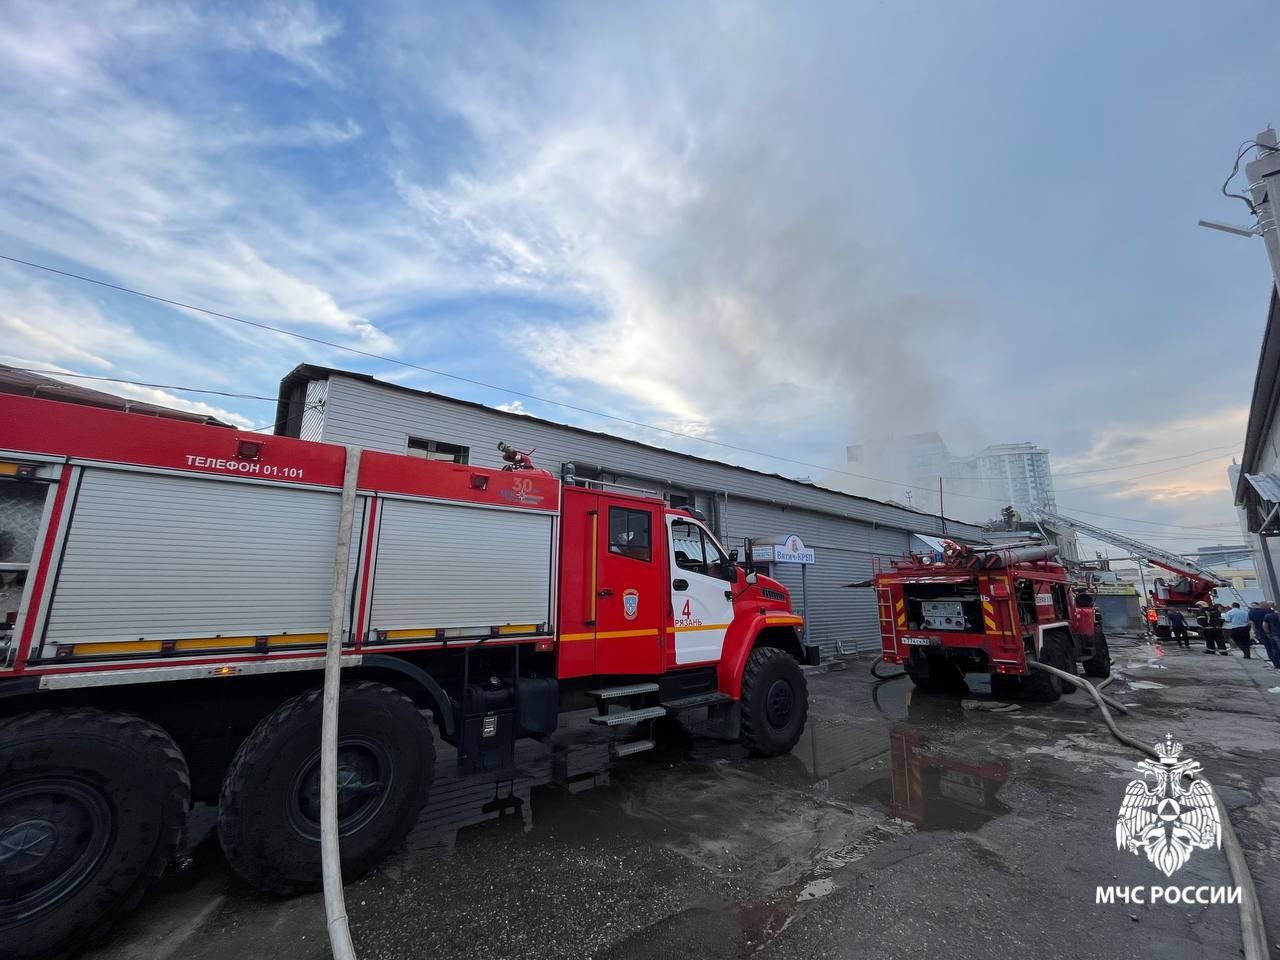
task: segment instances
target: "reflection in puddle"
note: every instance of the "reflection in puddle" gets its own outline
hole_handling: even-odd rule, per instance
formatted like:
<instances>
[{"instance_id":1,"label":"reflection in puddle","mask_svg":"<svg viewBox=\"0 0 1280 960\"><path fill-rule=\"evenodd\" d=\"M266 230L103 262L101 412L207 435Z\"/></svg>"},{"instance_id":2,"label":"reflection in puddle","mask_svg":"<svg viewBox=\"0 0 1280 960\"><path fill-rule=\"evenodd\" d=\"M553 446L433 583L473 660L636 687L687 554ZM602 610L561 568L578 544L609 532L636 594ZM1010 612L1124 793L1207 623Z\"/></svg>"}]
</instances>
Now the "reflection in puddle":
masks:
<instances>
[{"instance_id":1,"label":"reflection in puddle","mask_svg":"<svg viewBox=\"0 0 1280 960\"><path fill-rule=\"evenodd\" d=\"M976 762L950 757L929 747L913 729L896 728L889 736L892 773L891 809L894 815L924 830L975 830L1010 809L997 799L997 794L1008 778L1008 763L1002 759Z\"/></svg>"},{"instance_id":2,"label":"reflection in puddle","mask_svg":"<svg viewBox=\"0 0 1280 960\"><path fill-rule=\"evenodd\" d=\"M566 743L558 742L546 744L523 742L517 745L515 766L507 770L474 775L450 773L456 768L449 757L439 757L428 803L408 837L402 850L388 865L393 873L424 853L453 850L462 831L483 823L527 831L533 828L533 796L535 789L553 784L572 794L608 785L610 757L607 742ZM441 754L449 750L442 745Z\"/></svg>"}]
</instances>

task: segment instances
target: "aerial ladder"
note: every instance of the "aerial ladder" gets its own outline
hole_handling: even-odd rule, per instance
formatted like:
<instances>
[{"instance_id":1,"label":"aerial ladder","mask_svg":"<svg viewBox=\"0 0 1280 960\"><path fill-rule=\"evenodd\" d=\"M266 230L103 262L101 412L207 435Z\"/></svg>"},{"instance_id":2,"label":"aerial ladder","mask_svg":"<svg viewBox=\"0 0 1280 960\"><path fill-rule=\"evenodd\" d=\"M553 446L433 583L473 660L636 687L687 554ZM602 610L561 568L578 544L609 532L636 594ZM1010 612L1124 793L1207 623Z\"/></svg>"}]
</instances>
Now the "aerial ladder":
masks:
<instances>
[{"instance_id":1,"label":"aerial ladder","mask_svg":"<svg viewBox=\"0 0 1280 960\"><path fill-rule=\"evenodd\" d=\"M1073 530L1105 543L1127 550L1133 557L1169 571L1178 577L1172 581L1157 577L1153 584L1152 596L1143 598L1144 603L1150 602L1157 611L1156 633L1166 636L1170 629L1168 614L1176 610L1182 611L1188 622L1195 624L1199 611L1199 603L1213 603L1213 590L1221 588L1228 589L1239 601L1244 600L1230 581L1225 580L1209 569L1180 555L1074 518L1039 508L1032 513L1038 523L1059 530Z\"/></svg>"}]
</instances>

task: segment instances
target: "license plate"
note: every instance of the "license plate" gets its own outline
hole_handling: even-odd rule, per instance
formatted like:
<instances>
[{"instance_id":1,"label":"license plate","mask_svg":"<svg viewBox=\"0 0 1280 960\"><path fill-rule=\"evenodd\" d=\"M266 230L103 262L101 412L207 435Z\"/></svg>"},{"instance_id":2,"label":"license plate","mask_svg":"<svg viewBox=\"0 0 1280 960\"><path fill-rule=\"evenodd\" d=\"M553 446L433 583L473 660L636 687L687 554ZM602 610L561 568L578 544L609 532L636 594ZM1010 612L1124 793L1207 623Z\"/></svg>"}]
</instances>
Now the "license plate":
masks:
<instances>
[{"instance_id":1,"label":"license plate","mask_svg":"<svg viewBox=\"0 0 1280 960\"><path fill-rule=\"evenodd\" d=\"M929 646L935 643L934 639L925 637L903 637L900 642L905 645L920 646Z\"/></svg>"}]
</instances>

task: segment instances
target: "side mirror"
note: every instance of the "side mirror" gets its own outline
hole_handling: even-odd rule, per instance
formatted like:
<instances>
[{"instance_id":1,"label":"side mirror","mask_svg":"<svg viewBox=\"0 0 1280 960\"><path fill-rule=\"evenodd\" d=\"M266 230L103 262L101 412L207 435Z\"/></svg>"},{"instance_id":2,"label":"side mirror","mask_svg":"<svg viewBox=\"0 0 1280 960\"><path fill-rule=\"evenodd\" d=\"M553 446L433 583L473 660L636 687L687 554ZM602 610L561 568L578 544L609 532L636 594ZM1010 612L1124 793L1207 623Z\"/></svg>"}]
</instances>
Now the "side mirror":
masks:
<instances>
[{"instance_id":1,"label":"side mirror","mask_svg":"<svg viewBox=\"0 0 1280 960\"><path fill-rule=\"evenodd\" d=\"M730 561L736 563L739 558L739 552L736 548L729 550L728 557Z\"/></svg>"},{"instance_id":2,"label":"side mirror","mask_svg":"<svg viewBox=\"0 0 1280 960\"><path fill-rule=\"evenodd\" d=\"M758 581L758 576L755 570L751 570L746 574L745 581L748 585L755 585Z\"/></svg>"}]
</instances>

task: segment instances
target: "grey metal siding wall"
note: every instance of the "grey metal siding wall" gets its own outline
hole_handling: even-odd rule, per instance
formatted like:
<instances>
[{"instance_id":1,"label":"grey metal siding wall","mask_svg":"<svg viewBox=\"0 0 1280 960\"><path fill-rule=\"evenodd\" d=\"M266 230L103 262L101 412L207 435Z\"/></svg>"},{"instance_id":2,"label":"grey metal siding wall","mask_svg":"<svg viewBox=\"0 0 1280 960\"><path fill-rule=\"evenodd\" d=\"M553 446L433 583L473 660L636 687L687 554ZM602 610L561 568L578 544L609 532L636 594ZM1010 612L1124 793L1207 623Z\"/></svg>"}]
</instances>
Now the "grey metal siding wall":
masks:
<instances>
[{"instance_id":1,"label":"grey metal siding wall","mask_svg":"<svg viewBox=\"0 0 1280 960\"><path fill-rule=\"evenodd\" d=\"M522 449L537 448L536 463L557 472L565 461L601 467L622 480L643 488L712 494L696 499L731 547L738 546L742 538L794 533L818 550L818 563L809 570L810 636L829 657L838 649L876 649L879 629L873 590L845 588L843 584L870 577L872 556L900 557L909 551L910 531L941 536L941 522L938 518L780 478L531 420L337 375L331 376L324 411L324 440L403 454L410 436L469 447L471 464L499 467L498 440L505 440ZM778 577L793 590L795 604L800 605L800 568L777 564ZM979 527L948 522L950 535L981 539Z\"/></svg>"},{"instance_id":2,"label":"grey metal siding wall","mask_svg":"<svg viewBox=\"0 0 1280 960\"><path fill-rule=\"evenodd\" d=\"M327 631L339 506L337 493L103 469L86 469L76 500L45 638L53 642L148 640L322 632Z\"/></svg>"},{"instance_id":3,"label":"grey metal siding wall","mask_svg":"<svg viewBox=\"0 0 1280 960\"><path fill-rule=\"evenodd\" d=\"M644 446L429 396L421 395L333 374L326 399L323 440L397 453L405 452L409 435L470 447L470 463L487 467L502 465L496 445L502 439L522 449L537 447L536 463L556 471L564 461L598 465L616 473L668 482L679 488L730 494L730 498L742 497L890 527L941 535L941 521L935 517L727 465L694 459L654 447ZM982 533L977 526L948 522L952 535L981 539Z\"/></svg>"},{"instance_id":4,"label":"grey metal siding wall","mask_svg":"<svg viewBox=\"0 0 1280 960\"><path fill-rule=\"evenodd\" d=\"M825 657L835 655L841 647L847 652L879 648L879 626L873 590L865 588L849 588L844 585L870 577L873 557L901 557L909 551L910 535L904 531L834 518L809 511L788 509L742 498L730 499L727 508L730 547L749 537L795 534L816 551L816 563L804 574L808 582L810 641L819 644ZM793 605L799 610L801 603L801 567L791 564L773 564L772 573L792 591Z\"/></svg>"}]
</instances>

